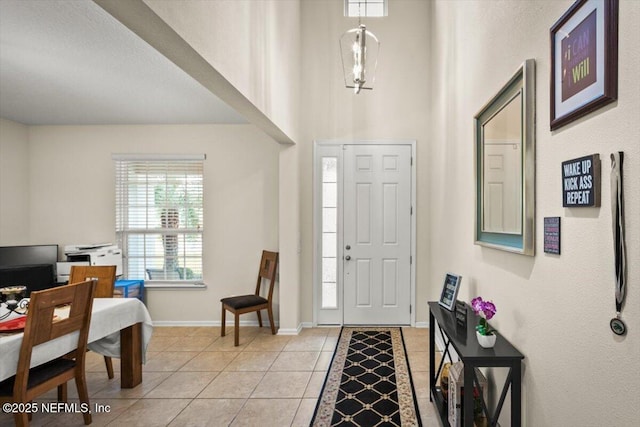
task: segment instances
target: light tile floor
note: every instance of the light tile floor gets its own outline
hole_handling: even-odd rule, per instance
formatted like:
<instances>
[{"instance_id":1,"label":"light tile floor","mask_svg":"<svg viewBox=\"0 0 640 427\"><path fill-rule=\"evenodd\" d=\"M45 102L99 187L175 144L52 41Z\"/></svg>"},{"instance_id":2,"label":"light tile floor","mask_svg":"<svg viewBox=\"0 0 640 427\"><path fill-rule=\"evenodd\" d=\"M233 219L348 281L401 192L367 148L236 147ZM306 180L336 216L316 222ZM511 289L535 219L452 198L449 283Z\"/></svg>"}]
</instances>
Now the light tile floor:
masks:
<instances>
[{"instance_id":1,"label":"light tile floor","mask_svg":"<svg viewBox=\"0 0 640 427\"><path fill-rule=\"evenodd\" d=\"M94 411L92 426L263 426L309 426L340 331L339 328L306 328L297 336L272 336L269 328L241 327L239 347L233 346L233 328L227 328L227 336L221 338L219 327L156 327L147 352L147 362L143 368L143 383L134 389L120 389L118 360L114 359L116 378L108 381L102 357L93 353L87 355L87 378L91 404L109 410L98 413ZM403 328L404 336L422 421L425 427L440 425L428 395L428 329ZM39 414L33 416L31 426L83 426L83 419L80 413ZM0 427L13 426L13 418L0 413ZM75 383L69 382L69 402L77 402ZM55 399L55 391L43 396L50 401Z\"/></svg>"}]
</instances>

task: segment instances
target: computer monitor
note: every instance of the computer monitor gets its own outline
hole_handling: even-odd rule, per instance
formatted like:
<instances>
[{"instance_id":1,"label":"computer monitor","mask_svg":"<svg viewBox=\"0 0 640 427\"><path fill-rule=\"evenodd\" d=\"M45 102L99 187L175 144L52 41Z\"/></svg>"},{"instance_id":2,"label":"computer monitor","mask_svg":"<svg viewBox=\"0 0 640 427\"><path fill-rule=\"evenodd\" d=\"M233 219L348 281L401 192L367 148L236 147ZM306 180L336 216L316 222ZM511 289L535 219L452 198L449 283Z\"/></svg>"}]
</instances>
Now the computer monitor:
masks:
<instances>
[{"instance_id":1,"label":"computer monitor","mask_svg":"<svg viewBox=\"0 0 640 427\"><path fill-rule=\"evenodd\" d=\"M22 271L25 275L25 268L16 268L29 266L34 267L25 278L35 282L30 286L30 290L40 290L55 285L56 281L56 265L58 258L58 245L27 245L23 246L6 246L0 247L0 269L12 271L5 271L5 280L9 277L14 278L18 271ZM50 269L47 265L51 265Z\"/></svg>"}]
</instances>

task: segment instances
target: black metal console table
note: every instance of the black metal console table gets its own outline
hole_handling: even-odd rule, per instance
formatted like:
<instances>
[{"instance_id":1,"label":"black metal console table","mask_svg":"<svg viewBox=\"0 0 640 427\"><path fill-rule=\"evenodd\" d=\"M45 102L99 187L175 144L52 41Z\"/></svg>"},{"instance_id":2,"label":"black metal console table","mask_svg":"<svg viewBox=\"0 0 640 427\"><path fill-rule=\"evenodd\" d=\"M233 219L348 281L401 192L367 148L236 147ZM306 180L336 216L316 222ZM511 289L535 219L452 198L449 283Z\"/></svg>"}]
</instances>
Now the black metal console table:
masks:
<instances>
[{"instance_id":1,"label":"black metal console table","mask_svg":"<svg viewBox=\"0 0 640 427\"><path fill-rule=\"evenodd\" d=\"M449 346L453 347L464 364L463 384L466 390L471 390L474 384L479 387L479 382L475 373L475 367L508 367L509 372L493 415L489 410L486 403L480 394L484 413L491 426L496 426L501 411L508 391L511 390L511 427L521 426L521 364L524 357L513 345L498 333L496 342L494 347L490 349L483 348L478 344L474 330L479 318L469 309L466 328L456 325L455 313L449 311L440 306L437 302L429 302L430 321L429 326L430 344L429 357L430 400L434 402L444 426L449 426L447 406L440 387L436 385L447 356L451 359ZM474 422L473 411L473 393L466 392L464 396L464 426L472 427ZM445 344L445 348L437 372L435 368L435 342L436 320Z\"/></svg>"}]
</instances>

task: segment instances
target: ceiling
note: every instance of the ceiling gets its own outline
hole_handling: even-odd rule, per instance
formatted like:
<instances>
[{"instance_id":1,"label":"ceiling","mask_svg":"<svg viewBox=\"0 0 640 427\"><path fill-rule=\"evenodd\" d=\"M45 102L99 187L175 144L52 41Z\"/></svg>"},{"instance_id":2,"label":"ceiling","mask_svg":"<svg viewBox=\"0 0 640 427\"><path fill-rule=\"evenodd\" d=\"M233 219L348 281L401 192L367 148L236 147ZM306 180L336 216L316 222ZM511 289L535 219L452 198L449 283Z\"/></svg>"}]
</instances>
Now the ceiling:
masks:
<instances>
[{"instance_id":1,"label":"ceiling","mask_svg":"<svg viewBox=\"0 0 640 427\"><path fill-rule=\"evenodd\" d=\"M75 1L1 0L0 5L0 117L28 125L70 125L248 123L243 117L93 2L89 0Z\"/></svg>"}]
</instances>

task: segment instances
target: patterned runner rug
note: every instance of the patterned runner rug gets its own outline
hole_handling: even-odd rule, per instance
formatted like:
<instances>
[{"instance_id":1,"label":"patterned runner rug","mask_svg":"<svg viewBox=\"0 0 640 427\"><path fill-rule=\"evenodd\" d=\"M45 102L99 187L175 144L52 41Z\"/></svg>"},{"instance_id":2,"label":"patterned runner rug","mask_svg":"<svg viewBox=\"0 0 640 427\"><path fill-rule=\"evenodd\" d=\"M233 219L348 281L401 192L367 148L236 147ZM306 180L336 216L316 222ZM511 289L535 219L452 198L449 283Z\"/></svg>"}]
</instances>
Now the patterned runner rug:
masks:
<instances>
[{"instance_id":1,"label":"patterned runner rug","mask_svg":"<svg viewBox=\"0 0 640 427\"><path fill-rule=\"evenodd\" d=\"M326 426L359 426L363 427L378 426L422 426L412 382L401 329L397 327L343 327L311 424L315 427Z\"/></svg>"}]
</instances>

